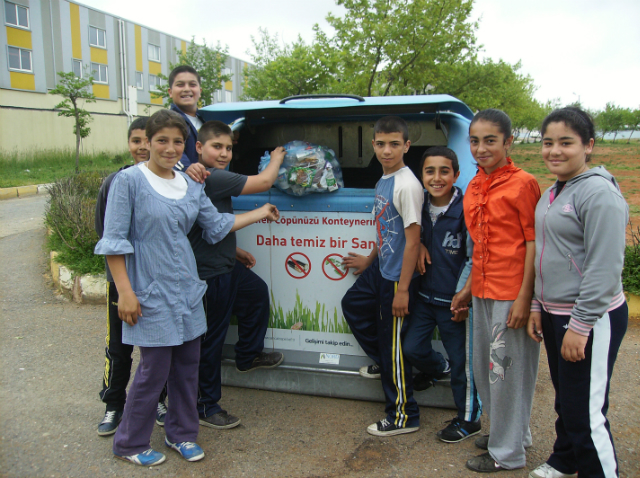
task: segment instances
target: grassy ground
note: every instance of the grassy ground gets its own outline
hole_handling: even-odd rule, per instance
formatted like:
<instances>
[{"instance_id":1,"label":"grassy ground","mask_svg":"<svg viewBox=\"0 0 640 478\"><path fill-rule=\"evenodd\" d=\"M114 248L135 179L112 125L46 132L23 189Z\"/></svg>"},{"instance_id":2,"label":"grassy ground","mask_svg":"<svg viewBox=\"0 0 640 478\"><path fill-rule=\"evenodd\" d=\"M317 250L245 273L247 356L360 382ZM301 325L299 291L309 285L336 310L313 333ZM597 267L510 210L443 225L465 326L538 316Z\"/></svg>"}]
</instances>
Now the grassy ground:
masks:
<instances>
[{"instance_id":1,"label":"grassy ground","mask_svg":"<svg viewBox=\"0 0 640 478\"><path fill-rule=\"evenodd\" d=\"M633 142L629 144L621 142L611 143L598 141L595 146L591 162L592 167L602 165L615 176L630 207L630 217L632 225L640 225L640 142ZM511 156L517 166L534 175L538 181L543 191L555 182L555 176L549 173L543 162L541 154L541 143L535 144L517 144L512 148Z\"/></svg>"},{"instance_id":2,"label":"grassy ground","mask_svg":"<svg viewBox=\"0 0 640 478\"><path fill-rule=\"evenodd\" d=\"M75 170L75 151L67 150L56 150L54 151L40 151L21 155L15 154L0 154L0 169L2 173L0 177L0 188L49 183L61 178L73 174ZM128 151L117 154L100 153L96 154L85 154L80 156L79 164L82 171L98 171L108 173L115 171L125 164L132 161Z\"/></svg>"}]
</instances>

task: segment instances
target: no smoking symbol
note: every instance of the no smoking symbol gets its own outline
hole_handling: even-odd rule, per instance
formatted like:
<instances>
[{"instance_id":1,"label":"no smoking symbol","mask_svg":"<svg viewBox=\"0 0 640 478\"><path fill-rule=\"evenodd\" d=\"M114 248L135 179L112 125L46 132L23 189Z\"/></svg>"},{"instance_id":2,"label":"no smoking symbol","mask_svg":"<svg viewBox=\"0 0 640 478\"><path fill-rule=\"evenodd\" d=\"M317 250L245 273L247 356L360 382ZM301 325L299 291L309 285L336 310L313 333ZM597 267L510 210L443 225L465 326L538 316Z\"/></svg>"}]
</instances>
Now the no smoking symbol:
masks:
<instances>
[{"instance_id":1,"label":"no smoking symbol","mask_svg":"<svg viewBox=\"0 0 640 478\"><path fill-rule=\"evenodd\" d=\"M310 272L311 268L311 262L307 256L303 253L297 252L298 253L293 253L288 256L285 261L285 268L288 274L295 279L302 279L308 276Z\"/></svg>"},{"instance_id":2,"label":"no smoking symbol","mask_svg":"<svg viewBox=\"0 0 640 478\"><path fill-rule=\"evenodd\" d=\"M322 263L322 270L325 276L329 279L334 281L338 281L343 279L347 276L348 270L342 264L343 255L333 253L325 257Z\"/></svg>"}]
</instances>

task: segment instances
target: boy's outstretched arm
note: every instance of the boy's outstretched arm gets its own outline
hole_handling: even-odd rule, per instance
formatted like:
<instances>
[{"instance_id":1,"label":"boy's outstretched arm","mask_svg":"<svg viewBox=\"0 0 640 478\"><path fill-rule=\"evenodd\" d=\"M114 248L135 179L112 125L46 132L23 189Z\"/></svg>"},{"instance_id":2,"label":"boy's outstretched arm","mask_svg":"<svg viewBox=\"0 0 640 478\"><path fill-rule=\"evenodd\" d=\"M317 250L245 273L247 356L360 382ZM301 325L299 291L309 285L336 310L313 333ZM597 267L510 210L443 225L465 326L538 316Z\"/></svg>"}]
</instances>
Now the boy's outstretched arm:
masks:
<instances>
[{"instance_id":1,"label":"boy's outstretched arm","mask_svg":"<svg viewBox=\"0 0 640 478\"><path fill-rule=\"evenodd\" d=\"M534 285L535 275L534 263L535 257L535 241L528 241L524 244L526 248L523 281L519 293L516 299L510 309L507 321L507 327L515 329L520 328L527 324L529 317Z\"/></svg>"},{"instance_id":2,"label":"boy's outstretched arm","mask_svg":"<svg viewBox=\"0 0 640 478\"><path fill-rule=\"evenodd\" d=\"M283 162L285 155L285 151L282 146L278 146L270 154L271 159L269 163L263 171L257 175L248 176L244 187L241 193L241 195L251 194L263 192L269 190L277 178L279 170Z\"/></svg>"},{"instance_id":3,"label":"boy's outstretched arm","mask_svg":"<svg viewBox=\"0 0 640 478\"><path fill-rule=\"evenodd\" d=\"M406 242L403 257L402 268L397 290L392 305L392 312L395 317L404 317L409 314L409 287L415 268L418 257L420 241L421 228L419 224L413 223L404 229Z\"/></svg>"},{"instance_id":4,"label":"boy's outstretched arm","mask_svg":"<svg viewBox=\"0 0 640 478\"><path fill-rule=\"evenodd\" d=\"M351 252L348 253L348 256L344 257L342 263L347 269L356 269L353 273L355 275L359 275L363 273L373 262L377 256L377 248L374 248L370 254L366 256Z\"/></svg>"}]
</instances>

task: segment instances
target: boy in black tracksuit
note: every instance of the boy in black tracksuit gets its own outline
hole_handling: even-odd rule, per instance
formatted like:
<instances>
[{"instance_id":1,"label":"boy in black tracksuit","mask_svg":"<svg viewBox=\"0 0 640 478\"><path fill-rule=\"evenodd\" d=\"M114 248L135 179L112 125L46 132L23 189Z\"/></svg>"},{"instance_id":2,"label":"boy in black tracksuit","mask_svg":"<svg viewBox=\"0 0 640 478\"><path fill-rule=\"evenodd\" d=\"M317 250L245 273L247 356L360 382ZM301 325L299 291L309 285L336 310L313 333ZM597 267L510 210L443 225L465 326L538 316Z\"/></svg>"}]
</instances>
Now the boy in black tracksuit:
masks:
<instances>
[{"instance_id":1,"label":"boy in black tracksuit","mask_svg":"<svg viewBox=\"0 0 640 478\"><path fill-rule=\"evenodd\" d=\"M107 329L105 355L105 366L102 389L100 393L100 398L106 405L105 415L98 427L98 435L107 436L115 433L121 419L126 399L126 388L130 378L132 359L133 346L122 343L122 322L118 314L118 293L110 271L106 264L106 274L108 283L107 298ZM142 117L135 120L130 126L128 132L128 145L135 164L149 160L149 152L145 130L148 117ZM97 234L101 238L103 234L106 207L110 186L116 175L121 171L134 165L126 165L118 171L108 176L101 186L96 203L95 226ZM166 393L164 390L158 404L157 424L163 424L166 411L164 403Z\"/></svg>"},{"instance_id":2,"label":"boy in black tracksuit","mask_svg":"<svg viewBox=\"0 0 640 478\"><path fill-rule=\"evenodd\" d=\"M414 379L414 390L425 390L437 380L451 373L451 385L458 414L447 427L436 434L442 441L450 443L461 441L480 432L481 404L473 381L472 358L472 316L468 312L468 304L471 300L470 275L473 244L468 236L463 213L463 195L461 190L453 185L459 175L459 167L457 157L453 151L444 147L433 147L424 152L421 170L422 179L426 190L422 214L421 253L418 260L418 269L422 274L419 291L404 342L404 351L410 363L422 372ZM435 326L438 326L443 343L449 357L448 361L430 345Z\"/></svg>"}]
</instances>

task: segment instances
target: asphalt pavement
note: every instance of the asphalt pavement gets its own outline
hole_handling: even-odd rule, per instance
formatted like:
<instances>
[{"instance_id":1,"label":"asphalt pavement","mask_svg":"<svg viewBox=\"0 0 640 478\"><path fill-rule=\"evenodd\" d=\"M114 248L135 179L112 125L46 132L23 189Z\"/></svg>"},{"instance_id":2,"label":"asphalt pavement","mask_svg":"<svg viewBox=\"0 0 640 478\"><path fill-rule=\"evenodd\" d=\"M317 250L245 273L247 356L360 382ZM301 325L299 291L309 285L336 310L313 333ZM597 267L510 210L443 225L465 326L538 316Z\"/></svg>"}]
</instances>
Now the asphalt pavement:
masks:
<instances>
[{"instance_id":1,"label":"asphalt pavement","mask_svg":"<svg viewBox=\"0 0 640 478\"><path fill-rule=\"evenodd\" d=\"M461 477L478 476L464 467L465 460L480 453L471 440L452 445L439 442L434 433L453 417L453 411L421 407L421 429L416 433L397 437L377 438L366 434L365 427L383 417L383 406L379 403L306 396L229 387L223 387L222 406L242 419L242 426L224 431L201 428L198 442L207 454L203 461L189 464L163 445L163 429L155 426L151 446L168 454L165 464L145 469L113 458L111 451L112 437L99 437L95 430L105 410L98 396L104 362L106 306L82 305L65 300L53 291L48 272L42 218L46 195L0 201L0 477L49 477L188 476L280 478ZM640 404L640 323L633 319L620 352L611 388L609 416L616 444L622 478L640 476ZM531 425L535 445L528 451L527 469L499 472L501 478L526 477L531 469L547 459L553 445L553 393L543 352ZM489 420L483 416L484 429L488 429Z\"/></svg>"}]
</instances>

